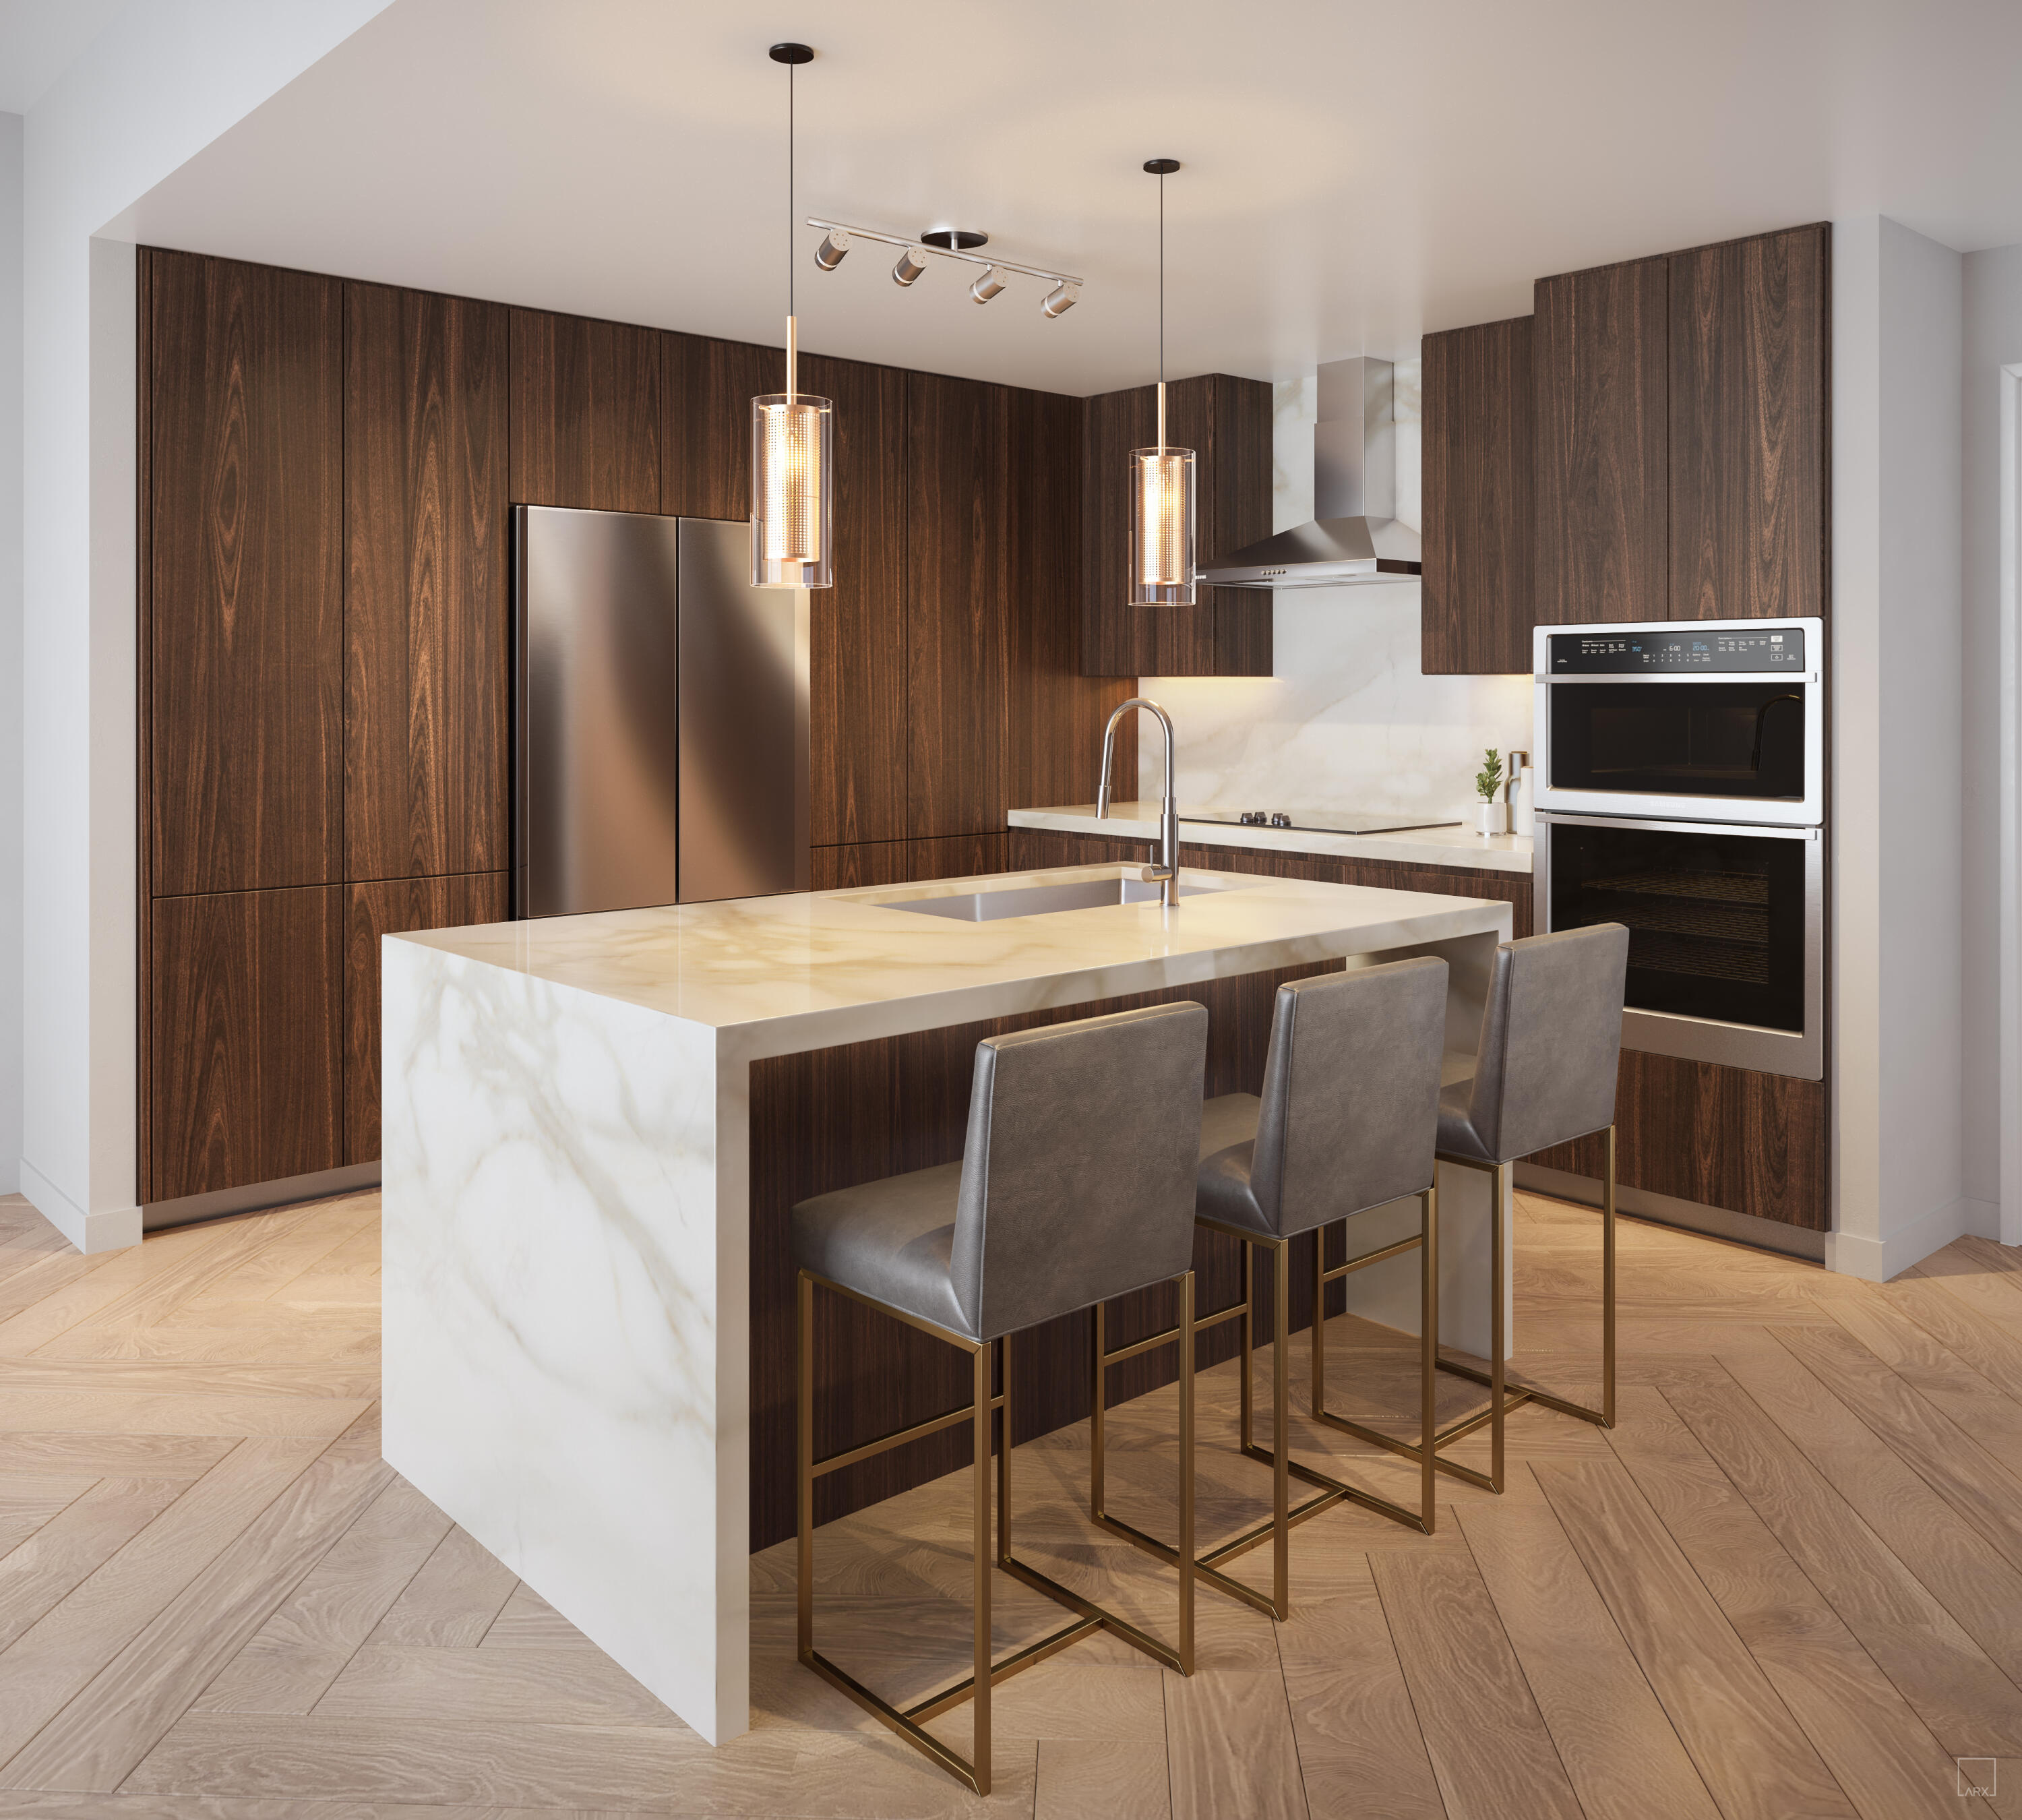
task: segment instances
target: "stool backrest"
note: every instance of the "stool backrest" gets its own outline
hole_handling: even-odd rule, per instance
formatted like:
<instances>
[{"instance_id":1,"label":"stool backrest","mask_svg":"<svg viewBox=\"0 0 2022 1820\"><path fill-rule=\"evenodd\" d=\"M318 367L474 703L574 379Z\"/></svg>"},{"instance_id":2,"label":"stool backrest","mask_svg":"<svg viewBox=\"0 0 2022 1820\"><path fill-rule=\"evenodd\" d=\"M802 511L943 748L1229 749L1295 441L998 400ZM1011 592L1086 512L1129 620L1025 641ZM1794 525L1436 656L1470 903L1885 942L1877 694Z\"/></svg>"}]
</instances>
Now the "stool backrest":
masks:
<instances>
[{"instance_id":1,"label":"stool backrest","mask_svg":"<svg viewBox=\"0 0 2022 1820\"><path fill-rule=\"evenodd\" d=\"M1448 970L1443 959L1424 957L1288 982L1276 992L1250 1179L1260 1208L1282 1236L1291 1235L1425 1189L1433 1182Z\"/></svg>"},{"instance_id":2,"label":"stool backrest","mask_svg":"<svg viewBox=\"0 0 2022 1820\"><path fill-rule=\"evenodd\" d=\"M1495 953L1469 1109L1469 1120L1494 1160L1507 1161L1593 1131L1614 1123L1629 931L1620 923L1603 923L1502 944Z\"/></svg>"},{"instance_id":3,"label":"stool backrest","mask_svg":"<svg viewBox=\"0 0 2022 1820\"><path fill-rule=\"evenodd\" d=\"M991 1339L1179 1274L1189 1269L1208 1014L1199 1003L1185 1002L1022 1031L979 1043L950 1266L958 1303L982 1336Z\"/></svg>"}]
</instances>

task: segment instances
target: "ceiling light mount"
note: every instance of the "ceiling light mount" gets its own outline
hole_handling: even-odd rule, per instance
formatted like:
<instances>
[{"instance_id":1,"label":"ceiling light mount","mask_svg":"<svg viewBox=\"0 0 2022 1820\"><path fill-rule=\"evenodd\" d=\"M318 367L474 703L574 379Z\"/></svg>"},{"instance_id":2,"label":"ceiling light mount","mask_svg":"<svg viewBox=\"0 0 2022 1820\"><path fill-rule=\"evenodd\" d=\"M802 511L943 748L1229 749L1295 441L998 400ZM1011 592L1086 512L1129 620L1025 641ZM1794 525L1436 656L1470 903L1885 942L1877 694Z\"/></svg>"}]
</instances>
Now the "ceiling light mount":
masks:
<instances>
[{"instance_id":1,"label":"ceiling light mount","mask_svg":"<svg viewBox=\"0 0 2022 1820\"><path fill-rule=\"evenodd\" d=\"M876 243L901 249L901 255L892 273L895 283L909 288L925 270L929 256L957 261L982 269L969 294L978 302L985 302L1003 290L1006 273L1038 279L1053 287L1042 302L1042 312L1049 319L1056 319L1077 302L1084 280L1076 276L1021 264L969 250L987 243L988 236L979 230L935 229L918 236L903 236L810 216L804 225L821 230L825 236L816 250L816 261L823 271L834 271L854 239ZM943 239L957 244L943 245Z\"/></svg>"},{"instance_id":2,"label":"ceiling light mount","mask_svg":"<svg viewBox=\"0 0 2022 1820\"><path fill-rule=\"evenodd\" d=\"M1175 174L1181 168L1181 162L1170 158L1160 158L1146 161L1142 168L1145 173L1161 176Z\"/></svg>"},{"instance_id":3,"label":"ceiling light mount","mask_svg":"<svg viewBox=\"0 0 2022 1820\"><path fill-rule=\"evenodd\" d=\"M806 44L790 42L783 42L770 46L768 54L772 61L789 65L801 65L812 61L816 53Z\"/></svg>"}]
</instances>

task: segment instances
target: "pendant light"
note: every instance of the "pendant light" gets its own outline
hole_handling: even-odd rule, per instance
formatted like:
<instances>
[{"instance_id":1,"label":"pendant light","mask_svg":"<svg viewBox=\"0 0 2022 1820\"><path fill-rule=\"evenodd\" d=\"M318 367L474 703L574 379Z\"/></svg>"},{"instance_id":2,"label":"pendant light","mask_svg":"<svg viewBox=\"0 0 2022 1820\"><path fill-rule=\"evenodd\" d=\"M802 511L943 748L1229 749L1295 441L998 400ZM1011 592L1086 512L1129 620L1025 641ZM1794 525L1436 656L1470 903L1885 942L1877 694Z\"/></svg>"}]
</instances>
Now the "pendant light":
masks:
<instances>
[{"instance_id":1,"label":"pendant light","mask_svg":"<svg viewBox=\"0 0 2022 1820\"><path fill-rule=\"evenodd\" d=\"M789 78L788 185L788 309L786 336L786 388L783 393L757 397L752 400L752 582L757 587L828 587L833 585L833 402L797 391L797 326L794 312L794 71L815 54L806 45L784 42L769 47L770 59L787 67Z\"/></svg>"},{"instance_id":2,"label":"pendant light","mask_svg":"<svg viewBox=\"0 0 2022 1820\"><path fill-rule=\"evenodd\" d=\"M1164 177L1181 168L1174 159L1154 159L1142 167L1159 179L1159 343L1156 447L1131 451L1130 577L1129 604L1133 606L1188 606L1195 604L1195 451L1167 444L1164 334L1165 228Z\"/></svg>"}]
</instances>

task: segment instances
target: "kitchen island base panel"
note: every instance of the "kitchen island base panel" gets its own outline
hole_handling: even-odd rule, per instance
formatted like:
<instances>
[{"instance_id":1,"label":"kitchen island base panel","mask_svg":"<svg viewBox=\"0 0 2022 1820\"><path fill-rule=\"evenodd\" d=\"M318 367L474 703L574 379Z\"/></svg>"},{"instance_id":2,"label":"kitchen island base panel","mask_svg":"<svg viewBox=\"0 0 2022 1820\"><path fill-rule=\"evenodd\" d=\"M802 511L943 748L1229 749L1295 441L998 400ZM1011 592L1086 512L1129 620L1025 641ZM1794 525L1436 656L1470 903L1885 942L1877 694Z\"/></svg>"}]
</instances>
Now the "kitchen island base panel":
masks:
<instances>
[{"instance_id":1,"label":"kitchen island base panel","mask_svg":"<svg viewBox=\"0 0 2022 1820\"><path fill-rule=\"evenodd\" d=\"M890 912L898 901L978 887L962 880L388 936L382 945L386 1458L451 1517L712 1745L749 1727L750 1065L757 1059L1337 959L1356 965L1425 952L1449 961L1449 1032L1473 1044L1495 946L1509 930L1506 905L1400 892L1246 878L1170 911L1131 904L980 926ZM1118 872L1089 867L1024 880L1048 885ZM1464 1279L1443 1320L1470 1320ZM1485 1281L1473 1288L1485 1333Z\"/></svg>"},{"instance_id":2,"label":"kitchen island base panel","mask_svg":"<svg viewBox=\"0 0 2022 1820\"><path fill-rule=\"evenodd\" d=\"M717 1071L716 1032L589 992L396 942L386 945L382 1044L387 1081L383 1203L384 1456L405 1478L712 1744L748 1726L746 1416L746 1067Z\"/></svg>"}]
</instances>

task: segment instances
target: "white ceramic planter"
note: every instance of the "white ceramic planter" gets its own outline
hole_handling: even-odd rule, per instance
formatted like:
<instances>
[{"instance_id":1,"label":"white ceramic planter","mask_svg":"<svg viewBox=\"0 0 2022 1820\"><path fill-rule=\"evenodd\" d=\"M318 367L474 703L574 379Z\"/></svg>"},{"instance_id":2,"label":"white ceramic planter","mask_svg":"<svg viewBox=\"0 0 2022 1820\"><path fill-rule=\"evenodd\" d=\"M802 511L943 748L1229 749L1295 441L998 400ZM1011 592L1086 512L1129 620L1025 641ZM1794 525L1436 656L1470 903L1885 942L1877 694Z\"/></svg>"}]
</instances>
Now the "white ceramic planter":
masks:
<instances>
[{"instance_id":1,"label":"white ceramic planter","mask_svg":"<svg viewBox=\"0 0 2022 1820\"><path fill-rule=\"evenodd\" d=\"M1485 837L1502 834L1507 831L1507 804L1499 799L1491 801L1476 801L1473 806L1473 824L1477 832Z\"/></svg>"}]
</instances>

